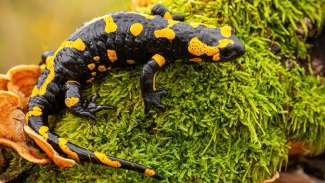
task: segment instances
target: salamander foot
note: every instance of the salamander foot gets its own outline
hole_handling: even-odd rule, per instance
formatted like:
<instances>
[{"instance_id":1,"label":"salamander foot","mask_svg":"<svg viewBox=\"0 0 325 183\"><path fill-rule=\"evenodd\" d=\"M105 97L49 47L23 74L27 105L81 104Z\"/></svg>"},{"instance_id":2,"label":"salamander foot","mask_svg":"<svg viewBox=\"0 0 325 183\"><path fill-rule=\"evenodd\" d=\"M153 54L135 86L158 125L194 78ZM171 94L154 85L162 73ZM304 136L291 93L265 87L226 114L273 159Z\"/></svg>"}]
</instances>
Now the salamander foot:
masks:
<instances>
[{"instance_id":1,"label":"salamander foot","mask_svg":"<svg viewBox=\"0 0 325 183\"><path fill-rule=\"evenodd\" d=\"M157 108L161 111L163 111L165 110L165 106L162 104L161 103L161 99L162 97L167 95L168 94L167 90L159 90L154 92L148 93L142 98L144 98L145 114L149 114L148 113L150 109L150 106L153 106Z\"/></svg>"},{"instance_id":2,"label":"salamander foot","mask_svg":"<svg viewBox=\"0 0 325 183\"><path fill-rule=\"evenodd\" d=\"M103 110L114 109L115 107L109 104L105 105L98 105L97 106L96 101L99 97L99 95L97 92L96 94L92 96L90 101L84 100L83 103L82 108L79 110L78 110L74 112L78 114L76 115L79 115L83 117L91 118L92 120L97 121L96 114L98 112Z\"/></svg>"}]
</instances>

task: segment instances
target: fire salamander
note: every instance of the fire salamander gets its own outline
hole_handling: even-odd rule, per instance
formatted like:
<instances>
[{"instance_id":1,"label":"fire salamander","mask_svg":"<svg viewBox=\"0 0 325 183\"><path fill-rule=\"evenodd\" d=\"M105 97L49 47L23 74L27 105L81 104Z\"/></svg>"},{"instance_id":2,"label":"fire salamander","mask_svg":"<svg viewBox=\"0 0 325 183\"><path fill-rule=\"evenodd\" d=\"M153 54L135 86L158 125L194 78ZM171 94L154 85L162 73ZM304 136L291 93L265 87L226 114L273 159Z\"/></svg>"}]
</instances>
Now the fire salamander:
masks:
<instances>
[{"instance_id":1,"label":"fire salamander","mask_svg":"<svg viewBox=\"0 0 325 183\"><path fill-rule=\"evenodd\" d=\"M77 115L90 118L96 120L95 113L105 109L112 109L111 105L96 105L97 96L93 96L90 102L81 101L81 87L91 83L101 77L107 75L112 68L123 68L133 65L140 64L144 65L141 74L140 80L145 114L153 106L161 110L165 108L160 102L161 97L167 94L167 90L155 90L155 75L158 70L177 59L181 59L188 63L199 63L204 61L214 63L232 60L244 54L244 46L234 34L234 30L229 26L219 28L205 24L193 23L183 23L184 17L179 15L172 15L163 5L157 5L153 7L151 15L129 12L122 12L104 15L85 24L75 32L54 52L47 52L43 55L45 67L32 93L28 106L28 112L25 117L28 128L36 132L36 136L26 131L40 147L43 151L47 150L45 146L40 145L42 139L49 143L57 150L77 161L90 161L116 168L133 170L158 179L163 178L154 169L138 164L96 152L92 152L69 142L48 130L48 116L56 113L63 100L68 110Z\"/></svg>"}]
</instances>

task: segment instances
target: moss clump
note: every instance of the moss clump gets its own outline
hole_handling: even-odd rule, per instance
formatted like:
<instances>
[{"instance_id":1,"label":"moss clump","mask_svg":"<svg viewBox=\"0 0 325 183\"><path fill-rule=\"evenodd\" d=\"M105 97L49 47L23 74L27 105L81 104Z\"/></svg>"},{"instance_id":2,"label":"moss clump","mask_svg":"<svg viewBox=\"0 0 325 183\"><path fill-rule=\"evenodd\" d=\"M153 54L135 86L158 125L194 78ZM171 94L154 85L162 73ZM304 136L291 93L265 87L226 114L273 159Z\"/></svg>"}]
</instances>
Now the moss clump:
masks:
<instances>
[{"instance_id":1,"label":"moss clump","mask_svg":"<svg viewBox=\"0 0 325 183\"><path fill-rule=\"evenodd\" d=\"M186 65L179 61L175 64L170 65L157 76L158 87L168 89L171 94L162 101L170 106L165 113L154 113L150 119L144 117L139 85L140 67L133 70L113 71L102 84L97 84L85 91L87 96L99 90L102 97L100 103L110 103L118 107L116 111L102 112L98 114L99 119L96 123L76 117L66 112L56 125L55 131L75 143L93 150L100 150L113 155L157 168L166 178L165 182L260 182L270 176L282 166L287 160L288 139L302 140L316 147L315 151L319 152L324 150L325 140L325 89L321 84L318 77L306 75L304 69L295 64L295 59L308 57L306 50L308 46L303 38L297 34L297 23L306 28L304 20L307 16L319 30L325 19L320 7L325 3L320 0L263 1L255 0L248 1L168 0L164 0L172 11L185 14L188 21L198 21L218 25L229 24L235 27L238 35L245 43L247 51L245 56L232 63L190 65ZM136 173L113 169L98 165L84 164L70 169L60 170L52 165L45 167L36 167L26 181L41 182L120 182L155 182L150 178L146 178ZM281 53L275 56L269 49L273 45L281 46ZM293 63L289 70L282 65L289 60ZM308 30L304 29L307 36Z\"/></svg>"},{"instance_id":2,"label":"moss clump","mask_svg":"<svg viewBox=\"0 0 325 183\"><path fill-rule=\"evenodd\" d=\"M20 181L22 178L23 174L27 172L32 168L33 164L30 162L28 162L14 152L10 149L4 148L6 149L1 149L1 158L3 158L7 161L1 161L0 169L1 172L0 177L0 181L3 182L9 182L13 180Z\"/></svg>"}]
</instances>

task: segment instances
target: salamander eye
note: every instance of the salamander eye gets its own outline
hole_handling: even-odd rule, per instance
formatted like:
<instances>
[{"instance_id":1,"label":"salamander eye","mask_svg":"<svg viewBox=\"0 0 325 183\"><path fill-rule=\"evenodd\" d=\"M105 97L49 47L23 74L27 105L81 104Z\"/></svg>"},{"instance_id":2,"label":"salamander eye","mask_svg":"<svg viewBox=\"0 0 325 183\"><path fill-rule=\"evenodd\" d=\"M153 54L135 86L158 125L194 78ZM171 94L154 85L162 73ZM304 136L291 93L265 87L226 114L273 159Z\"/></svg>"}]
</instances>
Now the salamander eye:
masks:
<instances>
[{"instance_id":1,"label":"salamander eye","mask_svg":"<svg viewBox=\"0 0 325 183\"><path fill-rule=\"evenodd\" d=\"M229 49L227 49L223 52L222 56L226 58L227 58L231 57L234 53L234 51Z\"/></svg>"},{"instance_id":2,"label":"salamander eye","mask_svg":"<svg viewBox=\"0 0 325 183\"><path fill-rule=\"evenodd\" d=\"M237 54L238 56L237 50L232 47L233 48L227 48L229 47L222 49L220 53L221 57L221 59L226 60L230 60L236 57Z\"/></svg>"}]
</instances>

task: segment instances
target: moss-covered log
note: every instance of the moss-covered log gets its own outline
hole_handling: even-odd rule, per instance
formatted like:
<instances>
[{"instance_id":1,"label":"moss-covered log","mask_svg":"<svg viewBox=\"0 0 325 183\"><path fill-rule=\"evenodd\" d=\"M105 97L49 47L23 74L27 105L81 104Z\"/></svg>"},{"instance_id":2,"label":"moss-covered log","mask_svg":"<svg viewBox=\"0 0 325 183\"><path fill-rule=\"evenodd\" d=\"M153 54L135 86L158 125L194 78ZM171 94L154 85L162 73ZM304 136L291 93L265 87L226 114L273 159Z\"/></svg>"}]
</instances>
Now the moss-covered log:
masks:
<instances>
[{"instance_id":1,"label":"moss-covered log","mask_svg":"<svg viewBox=\"0 0 325 183\"><path fill-rule=\"evenodd\" d=\"M187 21L195 21L218 25L228 24L236 28L237 34L245 43L247 52L245 56L232 63L186 65L180 60L176 64L170 65L157 76L158 88L167 88L170 94L162 101L169 106L165 113L154 113L152 118L145 118L139 86L140 66L133 70L114 71L102 82L85 91L86 97L99 90L101 96L100 103L110 103L117 106L117 110L99 113L97 123L79 118L67 112L57 117L52 124L53 130L81 146L102 151L113 155L157 168L166 178L165 182L260 182L270 176L287 162L288 139L303 141L315 147L314 152L323 152L325 145L325 87L321 85L320 78L309 74L295 62L300 58L308 62L306 38L313 29L320 30L324 22L324 0L292 0L288 1L272 0L238 0L234 1L220 0L167 0L162 1L173 11L186 15ZM61 170L51 165L44 167L36 167L26 181L31 182L114 182L154 182L152 178L146 178L139 174L92 164L82 164L69 169ZM282 50L277 55L272 52L272 47L278 47ZM144 9L146 13L150 9Z\"/></svg>"}]
</instances>

